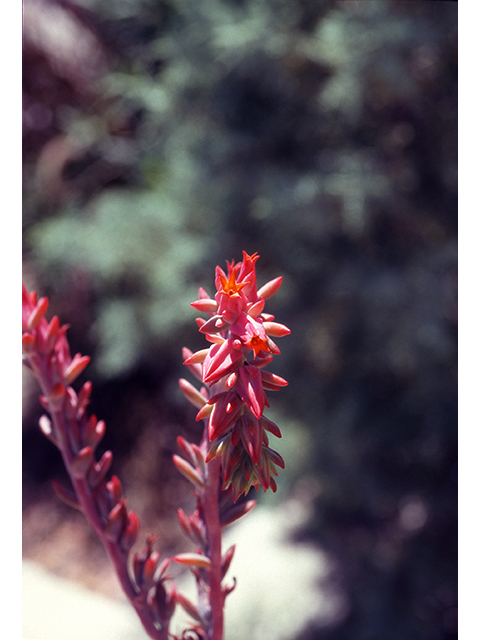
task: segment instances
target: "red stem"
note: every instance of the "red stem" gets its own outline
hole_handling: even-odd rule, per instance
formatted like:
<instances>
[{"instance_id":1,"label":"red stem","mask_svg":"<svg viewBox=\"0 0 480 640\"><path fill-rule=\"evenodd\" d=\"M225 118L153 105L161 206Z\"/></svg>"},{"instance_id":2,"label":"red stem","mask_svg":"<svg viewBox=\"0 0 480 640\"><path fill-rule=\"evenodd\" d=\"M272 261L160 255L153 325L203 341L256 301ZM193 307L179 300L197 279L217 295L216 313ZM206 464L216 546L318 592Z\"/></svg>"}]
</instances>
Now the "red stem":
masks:
<instances>
[{"instance_id":1,"label":"red stem","mask_svg":"<svg viewBox=\"0 0 480 640\"><path fill-rule=\"evenodd\" d=\"M208 640L223 640L223 612L225 596L222 588L221 557L221 528L219 512L219 495L220 461L215 459L206 465L205 475L206 479L203 501L205 522L207 534L208 550L208 556L212 562L209 571L209 580L211 616Z\"/></svg>"}]
</instances>

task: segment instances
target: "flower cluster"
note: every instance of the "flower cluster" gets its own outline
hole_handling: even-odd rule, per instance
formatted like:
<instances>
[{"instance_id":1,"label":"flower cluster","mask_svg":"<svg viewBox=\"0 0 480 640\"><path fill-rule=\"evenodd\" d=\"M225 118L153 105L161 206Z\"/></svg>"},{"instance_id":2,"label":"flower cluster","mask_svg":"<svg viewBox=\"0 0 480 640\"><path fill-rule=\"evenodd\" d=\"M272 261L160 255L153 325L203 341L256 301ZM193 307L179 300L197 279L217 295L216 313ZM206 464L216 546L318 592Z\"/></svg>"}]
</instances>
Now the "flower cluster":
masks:
<instances>
[{"instance_id":1,"label":"flower cluster","mask_svg":"<svg viewBox=\"0 0 480 640\"><path fill-rule=\"evenodd\" d=\"M199 291L199 299L191 304L195 309L208 314L209 320L197 319L198 327L212 346L194 353L184 348L185 363L195 376L206 385L199 393L187 380L180 380L180 385L187 398L199 409L197 420L207 419L208 439L210 443L206 461L221 458L224 490L231 486L234 501L252 487L277 490L273 475L277 475L276 466L285 467L280 455L269 447L268 433L281 437L279 427L263 415L265 406L269 406L265 391L279 389L288 383L281 376L263 370L280 351L273 339L290 334L288 327L274 321L274 316L264 312L265 301L278 291L283 278L278 277L257 290L255 264L259 256L244 253L242 262L227 262L227 274L221 267L216 267L216 294L212 299L202 287Z\"/></svg>"}]
</instances>

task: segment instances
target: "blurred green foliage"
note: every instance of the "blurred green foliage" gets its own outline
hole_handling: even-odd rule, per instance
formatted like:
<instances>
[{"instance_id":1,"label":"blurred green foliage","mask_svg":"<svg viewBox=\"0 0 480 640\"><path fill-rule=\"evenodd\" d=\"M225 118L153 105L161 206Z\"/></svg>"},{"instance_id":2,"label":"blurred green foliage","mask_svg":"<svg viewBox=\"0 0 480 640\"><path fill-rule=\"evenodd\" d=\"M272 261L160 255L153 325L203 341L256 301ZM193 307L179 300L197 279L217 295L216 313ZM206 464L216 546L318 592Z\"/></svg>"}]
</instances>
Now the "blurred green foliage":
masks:
<instances>
[{"instance_id":1,"label":"blurred green foliage","mask_svg":"<svg viewBox=\"0 0 480 640\"><path fill-rule=\"evenodd\" d=\"M212 290L214 265L241 258L241 250L260 252L259 283L283 273L285 283L270 308L292 329L276 368L291 382L287 390L273 400L287 431L288 448L302 448L287 476L292 487L309 487L317 505L307 533L329 547L342 560L344 586L352 600L352 614L338 630L306 632L305 639L441 640L455 637L456 575L456 449L457 7L451 2L304 0L150 0L42 2L47 31L61 14L67 25L52 53L40 22L29 18L32 0L25 3L24 94L24 272L71 324L72 341L94 356L90 374L99 388L98 411L121 435L125 409L115 408L116 385L148 380L151 411L157 411L160 396L164 415L187 420L173 389L180 370L181 346L201 347L189 305L199 285Z\"/></svg>"}]
</instances>

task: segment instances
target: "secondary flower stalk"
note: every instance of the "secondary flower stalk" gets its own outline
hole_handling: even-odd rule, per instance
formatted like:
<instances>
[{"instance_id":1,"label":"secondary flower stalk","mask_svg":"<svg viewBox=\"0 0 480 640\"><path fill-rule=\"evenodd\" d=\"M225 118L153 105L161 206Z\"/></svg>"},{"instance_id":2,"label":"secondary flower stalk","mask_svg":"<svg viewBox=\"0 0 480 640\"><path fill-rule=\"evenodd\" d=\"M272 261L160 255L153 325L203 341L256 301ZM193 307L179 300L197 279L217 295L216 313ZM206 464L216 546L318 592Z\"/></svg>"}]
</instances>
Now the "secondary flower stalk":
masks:
<instances>
[{"instance_id":1,"label":"secondary flower stalk","mask_svg":"<svg viewBox=\"0 0 480 640\"><path fill-rule=\"evenodd\" d=\"M47 298L37 299L36 292L28 293L23 286L22 301L22 341L24 365L31 370L42 390L41 403L50 416L44 415L39 420L40 429L59 449L72 483L71 490L54 482L54 488L63 500L82 511L104 545L113 564L123 590L135 609L148 635L155 640L172 640L168 628L176 604L175 591L166 592L165 583L169 577L166 573L171 559L161 559L159 552L153 550L154 537L148 536L142 553L130 553L138 537L140 524L136 512L127 510L120 481L116 476L106 479L112 462L112 453L107 450L97 462L94 451L105 434L105 423L87 412L92 386L90 382L86 382L77 394L71 385L87 366L90 358L79 354L71 358L66 325L61 326L57 316L48 323L45 316L48 306Z\"/></svg>"}]
</instances>

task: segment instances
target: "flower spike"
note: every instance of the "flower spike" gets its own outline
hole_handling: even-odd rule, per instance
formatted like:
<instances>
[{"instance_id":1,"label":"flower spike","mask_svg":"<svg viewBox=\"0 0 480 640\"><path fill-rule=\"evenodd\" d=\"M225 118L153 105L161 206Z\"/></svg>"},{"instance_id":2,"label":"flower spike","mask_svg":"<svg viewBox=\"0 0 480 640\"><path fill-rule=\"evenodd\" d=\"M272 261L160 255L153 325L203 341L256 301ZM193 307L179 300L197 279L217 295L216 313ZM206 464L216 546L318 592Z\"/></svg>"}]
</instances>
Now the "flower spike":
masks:
<instances>
[{"instance_id":1,"label":"flower spike","mask_svg":"<svg viewBox=\"0 0 480 640\"><path fill-rule=\"evenodd\" d=\"M193 308L208 314L208 320L197 319L199 330L212 345L194 354L189 351L184 363L190 367L195 366L197 377L201 365L201 380L206 386L202 394L212 389L210 397L197 396L184 380L179 383L183 392L200 410L196 420L205 420L209 445L205 461L219 460L222 468L223 488L230 490L235 501L252 487L277 490L270 474L276 474L275 465L282 466L282 458L268 447L267 431L280 438L281 434L277 425L263 416L264 410L269 404L265 391L275 391L288 384L281 376L263 370L280 351L272 338L282 338L290 333L290 328L274 321L274 316L264 312L265 301L277 292L282 282L282 277L275 278L257 290L255 265L260 255L243 253L242 262L227 261L226 271L217 265L215 272L216 293L212 299L203 289L199 289L199 299L192 303Z\"/></svg>"}]
</instances>

